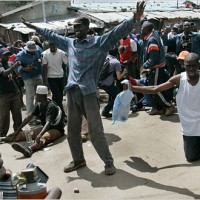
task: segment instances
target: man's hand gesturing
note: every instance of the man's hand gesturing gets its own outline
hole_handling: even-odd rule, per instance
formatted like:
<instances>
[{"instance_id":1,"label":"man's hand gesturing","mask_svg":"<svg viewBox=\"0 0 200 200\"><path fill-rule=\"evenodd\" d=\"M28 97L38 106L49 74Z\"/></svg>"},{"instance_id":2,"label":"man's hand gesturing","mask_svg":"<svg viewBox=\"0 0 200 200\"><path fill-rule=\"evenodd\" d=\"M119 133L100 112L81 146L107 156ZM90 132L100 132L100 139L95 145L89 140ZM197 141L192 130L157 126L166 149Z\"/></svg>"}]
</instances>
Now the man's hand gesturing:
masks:
<instances>
[{"instance_id":1,"label":"man's hand gesturing","mask_svg":"<svg viewBox=\"0 0 200 200\"><path fill-rule=\"evenodd\" d=\"M140 1L142 2L137 2L137 8L135 13L134 14L135 20L138 21L142 15L143 15L146 4L146 2L144 1Z\"/></svg>"}]
</instances>

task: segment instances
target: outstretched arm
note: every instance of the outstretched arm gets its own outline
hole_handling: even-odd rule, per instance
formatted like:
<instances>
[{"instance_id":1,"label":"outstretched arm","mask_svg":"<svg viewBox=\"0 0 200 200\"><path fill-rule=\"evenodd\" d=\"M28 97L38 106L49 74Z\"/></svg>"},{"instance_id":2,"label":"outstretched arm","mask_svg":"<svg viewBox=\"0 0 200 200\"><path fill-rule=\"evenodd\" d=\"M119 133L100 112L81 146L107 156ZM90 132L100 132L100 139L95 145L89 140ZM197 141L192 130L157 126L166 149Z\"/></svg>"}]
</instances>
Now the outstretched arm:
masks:
<instances>
[{"instance_id":1,"label":"outstretched arm","mask_svg":"<svg viewBox=\"0 0 200 200\"><path fill-rule=\"evenodd\" d=\"M23 24L27 26L29 28L36 30L38 28L40 28L36 26L29 22L27 22L25 18L21 15L20 18Z\"/></svg>"},{"instance_id":2,"label":"outstretched arm","mask_svg":"<svg viewBox=\"0 0 200 200\"><path fill-rule=\"evenodd\" d=\"M36 26L29 22L27 22L23 16L20 16L20 18L23 24L25 24L27 27L35 30L41 35L45 38L52 41L56 44L59 49L61 49L66 52L67 50L68 42L68 38L63 36L59 35L53 31L51 30L46 29L38 27L39 26Z\"/></svg>"},{"instance_id":3,"label":"outstretched arm","mask_svg":"<svg viewBox=\"0 0 200 200\"><path fill-rule=\"evenodd\" d=\"M131 32L134 27L134 23L140 20L140 17L144 15L143 14L146 4L145 6L145 1L141 1L143 2L137 2L137 8L136 12L133 13L133 17L121 23L110 31L104 34L100 37L100 46L102 46L105 50L109 50L110 49L122 38L126 36Z\"/></svg>"},{"instance_id":4,"label":"outstretched arm","mask_svg":"<svg viewBox=\"0 0 200 200\"><path fill-rule=\"evenodd\" d=\"M175 86L175 85L179 85L180 81L180 74L178 75L176 75L172 77L166 82L162 84L154 86L132 86L131 83L129 89L134 92L140 93L155 94L159 92L161 92L169 89Z\"/></svg>"}]
</instances>

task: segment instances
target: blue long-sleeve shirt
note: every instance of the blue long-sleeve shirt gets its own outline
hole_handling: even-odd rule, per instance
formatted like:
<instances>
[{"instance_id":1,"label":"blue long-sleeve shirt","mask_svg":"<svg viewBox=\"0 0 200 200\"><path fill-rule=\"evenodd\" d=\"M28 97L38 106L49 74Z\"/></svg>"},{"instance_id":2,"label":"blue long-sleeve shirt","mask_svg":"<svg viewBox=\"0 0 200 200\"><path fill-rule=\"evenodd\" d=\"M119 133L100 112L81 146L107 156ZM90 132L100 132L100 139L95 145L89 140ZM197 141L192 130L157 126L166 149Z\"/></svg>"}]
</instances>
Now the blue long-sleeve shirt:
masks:
<instances>
[{"instance_id":1,"label":"blue long-sleeve shirt","mask_svg":"<svg viewBox=\"0 0 200 200\"><path fill-rule=\"evenodd\" d=\"M25 68L29 65L31 65L31 64L36 67L36 70L33 72L26 72L20 71L21 77L22 77L24 81L25 80L37 77L38 76L42 75L42 71L41 58L41 53L39 49L35 52L36 53L32 55L28 54L26 50L21 51L17 54L15 62L19 61L21 62L21 66Z\"/></svg>"},{"instance_id":2,"label":"blue long-sleeve shirt","mask_svg":"<svg viewBox=\"0 0 200 200\"><path fill-rule=\"evenodd\" d=\"M85 39L81 41L77 39L61 36L50 30L37 28L39 29L35 30L41 35L48 39L52 40L56 43L58 47L67 53L68 57L69 72L68 81L66 88L67 89L71 88L74 85L78 85L80 88L83 95L87 95L96 92L96 88L102 67L109 50L122 38L130 33L134 26L133 19L129 19L124 21L109 32L101 36L89 36Z\"/></svg>"}]
</instances>

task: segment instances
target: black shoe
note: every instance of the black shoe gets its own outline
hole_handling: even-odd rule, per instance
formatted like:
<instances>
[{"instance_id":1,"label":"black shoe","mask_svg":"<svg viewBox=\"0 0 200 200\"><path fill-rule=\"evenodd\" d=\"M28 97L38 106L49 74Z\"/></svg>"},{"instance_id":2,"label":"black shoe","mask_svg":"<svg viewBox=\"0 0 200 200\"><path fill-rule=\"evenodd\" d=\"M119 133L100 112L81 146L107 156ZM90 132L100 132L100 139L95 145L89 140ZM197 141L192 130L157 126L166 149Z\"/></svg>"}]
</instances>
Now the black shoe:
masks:
<instances>
[{"instance_id":1,"label":"black shoe","mask_svg":"<svg viewBox=\"0 0 200 200\"><path fill-rule=\"evenodd\" d=\"M79 168L86 166L86 161L75 162L73 161L71 162L70 163L70 164L65 167L64 168L64 172L67 173L74 171Z\"/></svg>"},{"instance_id":2,"label":"black shoe","mask_svg":"<svg viewBox=\"0 0 200 200\"><path fill-rule=\"evenodd\" d=\"M106 118L111 118L112 116L112 114L110 113L102 112L101 116L105 117Z\"/></svg>"},{"instance_id":3,"label":"black shoe","mask_svg":"<svg viewBox=\"0 0 200 200\"><path fill-rule=\"evenodd\" d=\"M116 168L115 167L112 163L109 163L105 165L105 174L108 175L112 175L116 172Z\"/></svg>"},{"instance_id":4,"label":"black shoe","mask_svg":"<svg viewBox=\"0 0 200 200\"><path fill-rule=\"evenodd\" d=\"M11 145L14 150L19 152L23 154L24 156L28 158L32 156L32 152L31 149L30 149L27 147L21 146L23 145L16 143L14 143Z\"/></svg>"}]
</instances>

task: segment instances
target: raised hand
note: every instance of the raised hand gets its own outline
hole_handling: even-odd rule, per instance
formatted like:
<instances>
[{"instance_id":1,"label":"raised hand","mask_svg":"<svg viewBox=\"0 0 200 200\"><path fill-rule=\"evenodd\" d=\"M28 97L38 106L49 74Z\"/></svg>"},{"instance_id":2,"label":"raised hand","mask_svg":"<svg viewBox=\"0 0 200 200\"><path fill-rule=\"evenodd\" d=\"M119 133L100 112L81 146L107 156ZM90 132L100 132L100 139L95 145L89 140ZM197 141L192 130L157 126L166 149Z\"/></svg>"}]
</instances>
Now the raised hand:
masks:
<instances>
[{"instance_id":1,"label":"raised hand","mask_svg":"<svg viewBox=\"0 0 200 200\"><path fill-rule=\"evenodd\" d=\"M137 2L137 8L135 13L134 14L135 16L133 17L136 17L136 21L138 21L143 14L145 9L146 3L145 1L140 1L142 2Z\"/></svg>"},{"instance_id":2,"label":"raised hand","mask_svg":"<svg viewBox=\"0 0 200 200\"><path fill-rule=\"evenodd\" d=\"M29 28L35 29L36 31L37 27L29 22L27 22L25 18L21 15L20 18L21 22L27 26Z\"/></svg>"}]
</instances>

